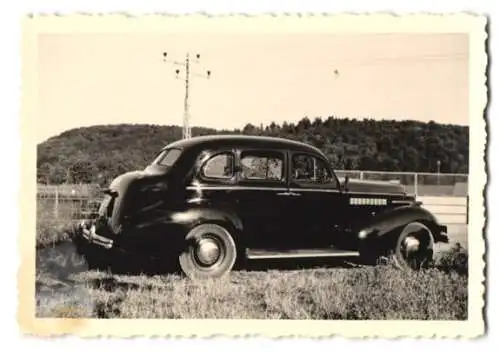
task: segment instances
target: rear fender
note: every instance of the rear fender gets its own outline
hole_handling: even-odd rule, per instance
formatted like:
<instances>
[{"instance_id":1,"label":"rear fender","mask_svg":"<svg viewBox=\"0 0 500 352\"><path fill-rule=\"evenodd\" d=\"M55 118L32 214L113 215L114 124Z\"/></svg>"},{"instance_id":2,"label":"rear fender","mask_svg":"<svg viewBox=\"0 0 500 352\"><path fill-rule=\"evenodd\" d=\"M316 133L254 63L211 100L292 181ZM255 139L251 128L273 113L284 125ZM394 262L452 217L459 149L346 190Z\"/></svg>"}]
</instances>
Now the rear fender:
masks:
<instances>
[{"instance_id":1,"label":"rear fender","mask_svg":"<svg viewBox=\"0 0 500 352\"><path fill-rule=\"evenodd\" d=\"M179 250L183 245L185 238L189 231L198 225L205 223L210 223L217 224L227 229L234 238L236 243L240 240L243 229L241 220L231 211L205 207L198 207L189 209L174 211L157 211L141 221L137 221L134 225L130 236L123 236L122 240L122 245L126 242L127 247L139 248L137 243L147 243L147 248L143 251L150 252L154 252L157 248L162 254L163 248L170 248L175 251ZM144 241L144 236L148 237L148 241Z\"/></svg>"},{"instance_id":2,"label":"rear fender","mask_svg":"<svg viewBox=\"0 0 500 352\"><path fill-rule=\"evenodd\" d=\"M200 207L174 212L169 214L167 221L184 226L191 229L200 224L207 223L214 223L223 226L233 234L233 232L243 232L243 225L241 220L234 211L226 209L218 209L206 207Z\"/></svg>"}]
</instances>

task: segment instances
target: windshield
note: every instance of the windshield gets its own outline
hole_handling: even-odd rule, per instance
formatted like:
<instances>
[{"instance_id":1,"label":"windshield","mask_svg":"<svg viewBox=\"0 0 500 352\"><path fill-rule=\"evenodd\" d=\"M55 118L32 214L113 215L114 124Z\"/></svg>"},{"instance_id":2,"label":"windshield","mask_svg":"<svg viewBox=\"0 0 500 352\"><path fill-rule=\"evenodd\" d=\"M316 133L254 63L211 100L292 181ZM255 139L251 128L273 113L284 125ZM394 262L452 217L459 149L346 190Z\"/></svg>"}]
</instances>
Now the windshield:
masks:
<instances>
[{"instance_id":1,"label":"windshield","mask_svg":"<svg viewBox=\"0 0 500 352\"><path fill-rule=\"evenodd\" d=\"M181 154L181 150L177 149L169 149L161 152L156 158L153 163L159 165L169 167L173 165Z\"/></svg>"}]
</instances>

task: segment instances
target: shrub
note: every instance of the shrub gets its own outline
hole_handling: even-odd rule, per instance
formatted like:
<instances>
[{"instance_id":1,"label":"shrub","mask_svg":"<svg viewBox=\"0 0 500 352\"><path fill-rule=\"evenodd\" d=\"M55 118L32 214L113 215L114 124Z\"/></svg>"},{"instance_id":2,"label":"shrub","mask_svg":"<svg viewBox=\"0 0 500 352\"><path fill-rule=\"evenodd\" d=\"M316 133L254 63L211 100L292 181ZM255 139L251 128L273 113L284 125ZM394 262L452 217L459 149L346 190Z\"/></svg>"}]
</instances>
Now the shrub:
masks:
<instances>
[{"instance_id":1,"label":"shrub","mask_svg":"<svg viewBox=\"0 0 500 352\"><path fill-rule=\"evenodd\" d=\"M468 254L467 249L463 248L459 242L448 251L444 251L437 254L435 260L434 267L442 271L449 272L455 272L462 275L468 275Z\"/></svg>"}]
</instances>

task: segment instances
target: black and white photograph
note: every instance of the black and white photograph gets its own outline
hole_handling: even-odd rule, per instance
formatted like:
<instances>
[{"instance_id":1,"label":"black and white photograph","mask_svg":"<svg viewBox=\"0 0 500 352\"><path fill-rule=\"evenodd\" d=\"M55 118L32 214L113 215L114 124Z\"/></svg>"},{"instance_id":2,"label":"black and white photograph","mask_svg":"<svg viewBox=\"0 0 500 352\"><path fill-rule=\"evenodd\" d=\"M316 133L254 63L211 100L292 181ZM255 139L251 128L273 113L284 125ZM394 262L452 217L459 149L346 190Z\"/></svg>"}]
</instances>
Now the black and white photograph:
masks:
<instances>
[{"instance_id":1,"label":"black and white photograph","mask_svg":"<svg viewBox=\"0 0 500 352\"><path fill-rule=\"evenodd\" d=\"M25 330L38 334L157 333L193 334L240 333L327 335L478 336L484 333L484 227L486 66L484 17L471 15L357 16L168 17L82 16L33 16L24 20L22 118L24 139L21 242L23 254L19 284L22 303L18 311Z\"/></svg>"}]
</instances>

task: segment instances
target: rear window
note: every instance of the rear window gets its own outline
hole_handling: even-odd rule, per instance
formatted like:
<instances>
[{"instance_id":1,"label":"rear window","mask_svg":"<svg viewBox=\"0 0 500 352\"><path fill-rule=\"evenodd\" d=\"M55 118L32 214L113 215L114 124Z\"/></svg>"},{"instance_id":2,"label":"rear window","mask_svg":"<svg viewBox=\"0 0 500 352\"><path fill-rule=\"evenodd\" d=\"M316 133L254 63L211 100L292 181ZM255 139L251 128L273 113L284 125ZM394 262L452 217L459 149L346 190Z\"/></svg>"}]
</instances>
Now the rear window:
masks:
<instances>
[{"instance_id":1,"label":"rear window","mask_svg":"<svg viewBox=\"0 0 500 352\"><path fill-rule=\"evenodd\" d=\"M222 153L214 156L205 163L203 167L202 172L205 177L211 178L228 179L233 176L233 167L234 161L232 153Z\"/></svg>"},{"instance_id":2,"label":"rear window","mask_svg":"<svg viewBox=\"0 0 500 352\"><path fill-rule=\"evenodd\" d=\"M156 164L163 166L167 166L168 167L173 165L181 154L181 150L177 149L170 149L161 152L154 161L153 163Z\"/></svg>"}]
</instances>

